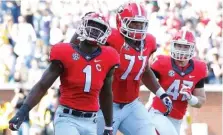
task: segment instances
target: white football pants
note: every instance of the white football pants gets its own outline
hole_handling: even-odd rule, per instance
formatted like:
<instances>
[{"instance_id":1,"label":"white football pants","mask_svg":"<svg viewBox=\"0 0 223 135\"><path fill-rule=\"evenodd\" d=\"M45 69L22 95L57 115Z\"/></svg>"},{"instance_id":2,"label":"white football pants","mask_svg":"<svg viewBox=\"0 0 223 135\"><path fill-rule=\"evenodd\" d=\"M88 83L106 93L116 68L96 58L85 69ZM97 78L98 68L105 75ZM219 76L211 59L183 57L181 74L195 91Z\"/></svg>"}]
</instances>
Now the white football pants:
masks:
<instances>
[{"instance_id":1,"label":"white football pants","mask_svg":"<svg viewBox=\"0 0 223 135\"><path fill-rule=\"evenodd\" d=\"M150 108L148 114L149 112L149 117L151 122L155 125L156 130L158 131L160 135L180 135L180 131L182 120L178 120L170 117L165 116L159 111L153 108Z\"/></svg>"},{"instance_id":2,"label":"white football pants","mask_svg":"<svg viewBox=\"0 0 223 135\"><path fill-rule=\"evenodd\" d=\"M60 105L57 109L56 114L55 112L54 125L55 130L54 128L55 134L53 135L95 135L97 134L97 130L96 117L87 118L81 117L77 117L70 114L67 114L63 113L63 109L66 107Z\"/></svg>"},{"instance_id":3,"label":"white football pants","mask_svg":"<svg viewBox=\"0 0 223 135\"><path fill-rule=\"evenodd\" d=\"M148 112L144 106L139 100L140 99L135 99L134 101L126 105L121 109L119 106L121 105L113 102L113 134L116 135L118 130L122 132L122 134L127 135L156 135L155 128L149 121ZM102 135L103 134L104 126L105 126L103 114L100 110L98 113L97 121L98 135Z\"/></svg>"}]
</instances>

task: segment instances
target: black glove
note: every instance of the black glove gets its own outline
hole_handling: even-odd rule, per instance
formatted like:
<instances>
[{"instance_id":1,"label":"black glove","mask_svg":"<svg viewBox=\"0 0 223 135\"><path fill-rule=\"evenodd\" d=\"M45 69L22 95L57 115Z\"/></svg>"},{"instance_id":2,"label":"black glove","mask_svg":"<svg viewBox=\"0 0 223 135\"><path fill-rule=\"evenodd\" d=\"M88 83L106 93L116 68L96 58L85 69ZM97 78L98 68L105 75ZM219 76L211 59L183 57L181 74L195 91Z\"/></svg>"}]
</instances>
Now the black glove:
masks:
<instances>
[{"instance_id":1,"label":"black glove","mask_svg":"<svg viewBox=\"0 0 223 135\"><path fill-rule=\"evenodd\" d=\"M167 110L164 114L164 116L168 116L172 110L173 107L172 102L172 101L169 96L165 93L166 94L161 95L160 98L165 106L166 106Z\"/></svg>"},{"instance_id":2,"label":"black glove","mask_svg":"<svg viewBox=\"0 0 223 135\"><path fill-rule=\"evenodd\" d=\"M111 130L105 129L103 135L113 135L113 130Z\"/></svg>"},{"instance_id":3,"label":"black glove","mask_svg":"<svg viewBox=\"0 0 223 135\"><path fill-rule=\"evenodd\" d=\"M29 110L30 110L28 105L24 104L25 105L22 105L18 112L16 114L9 122L9 128L13 131L14 131L18 130L22 123L25 119L26 118L28 117Z\"/></svg>"}]
</instances>

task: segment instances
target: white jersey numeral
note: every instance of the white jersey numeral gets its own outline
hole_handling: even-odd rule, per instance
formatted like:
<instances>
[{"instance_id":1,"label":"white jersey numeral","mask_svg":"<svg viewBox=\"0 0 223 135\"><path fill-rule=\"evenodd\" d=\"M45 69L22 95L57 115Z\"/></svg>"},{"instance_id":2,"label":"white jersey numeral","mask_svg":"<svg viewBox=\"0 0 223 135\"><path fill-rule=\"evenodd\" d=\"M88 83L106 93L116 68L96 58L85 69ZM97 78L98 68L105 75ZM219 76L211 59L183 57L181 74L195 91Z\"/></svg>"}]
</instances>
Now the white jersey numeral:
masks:
<instances>
[{"instance_id":1,"label":"white jersey numeral","mask_svg":"<svg viewBox=\"0 0 223 135\"><path fill-rule=\"evenodd\" d=\"M85 83L84 92L90 92L91 83L92 77L92 70L91 65L87 65L83 70L83 71L85 74Z\"/></svg>"},{"instance_id":2,"label":"white jersey numeral","mask_svg":"<svg viewBox=\"0 0 223 135\"><path fill-rule=\"evenodd\" d=\"M128 66L126 70L122 76L121 75L121 79L125 80L128 76L130 72L131 72L133 67L135 63L135 56L133 56L125 54L124 57L125 55L125 59L130 61ZM139 71L134 80L139 80L140 77L143 72L144 69L146 64L147 56L138 56L138 59L143 61L142 65Z\"/></svg>"},{"instance_id":3,"label":"white jersey numeral","mask_svg":"<svg viewBox=\"0 0 223 135\"><path fill-rule=\"evenodd\" d=\"M167 94L172 96L173 98L173 100L177 100L177 99L179 95L180 89L180 85L181 83L180 80L174 80L174 81L169 87L167 90ZM182 84L188 86L190 88L194 87L193 86L193 82L191 81L189 81L183 80L183 83ZM186 99L185 95L184 97L183 95L182 101L185 101Z\"/></svg>"}]
</instances>

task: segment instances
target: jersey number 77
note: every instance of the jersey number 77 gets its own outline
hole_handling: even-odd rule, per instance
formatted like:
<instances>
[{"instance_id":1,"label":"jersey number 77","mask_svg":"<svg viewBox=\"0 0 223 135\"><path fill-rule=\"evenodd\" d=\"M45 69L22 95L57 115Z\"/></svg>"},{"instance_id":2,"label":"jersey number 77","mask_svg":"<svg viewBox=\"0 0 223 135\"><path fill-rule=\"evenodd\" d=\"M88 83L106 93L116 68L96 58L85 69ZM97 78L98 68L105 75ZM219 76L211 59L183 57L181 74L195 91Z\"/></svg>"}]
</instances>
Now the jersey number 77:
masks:
<instances>
[{"instance_id":1,"label":"jersey number 77","mask_svg":"<svg viewBox=\"0 0 223 135\"><path fill-rule=\"evenodd\" d=\"M130 61L128 66L126 70L121 77L121 79L125 80L128 76L131 71L132 71L133 67L135 64L136 59L142 60L143 62L140 69L138 73L134 79L135 80L139 80L141 75L142 74L144 69L146 65L147 56L138 56L138 58L135 57L137 56L133 56L125 54L124 57L125 55L125 59Z\"/></svg>"}]
</instances>

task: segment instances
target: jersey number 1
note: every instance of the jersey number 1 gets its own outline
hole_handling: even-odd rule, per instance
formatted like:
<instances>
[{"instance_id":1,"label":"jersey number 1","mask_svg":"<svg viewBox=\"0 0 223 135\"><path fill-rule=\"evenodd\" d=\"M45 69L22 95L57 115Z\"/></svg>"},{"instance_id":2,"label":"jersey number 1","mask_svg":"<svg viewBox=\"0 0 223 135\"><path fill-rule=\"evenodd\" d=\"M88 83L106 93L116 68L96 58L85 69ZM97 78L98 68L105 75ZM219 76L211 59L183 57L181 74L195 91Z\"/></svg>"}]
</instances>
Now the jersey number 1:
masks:
<instances>
[{"instance_id":1,"label":"jersey number 1","mask_svg":"<svg viewBox=\"0 0 223 135\"><path fill-rule=\"evenodd\" d=\"M135 58L136 60L135 56L133 56L125 54L125 59L130 61L126 71L124 73L121 77L121 79L125 80L131 71L135 63ZM146 64L147 56L138 56L138 59L143 61L142 65L139 71L134 80L139 80L141 74L142 74Z\"/></svg>"},{"instance_id":2,"label":"jersey number 1","mask_svg":"<svg viewBox=\"0 0 223 135\"><path fill-rule=\"evenodd\" d=\"M92 70L91 65L87 65L83 70L83 71L85 74L85 81L84 92L90 92L91 83L92 77Z\"/></svg>"}]
</instances>

